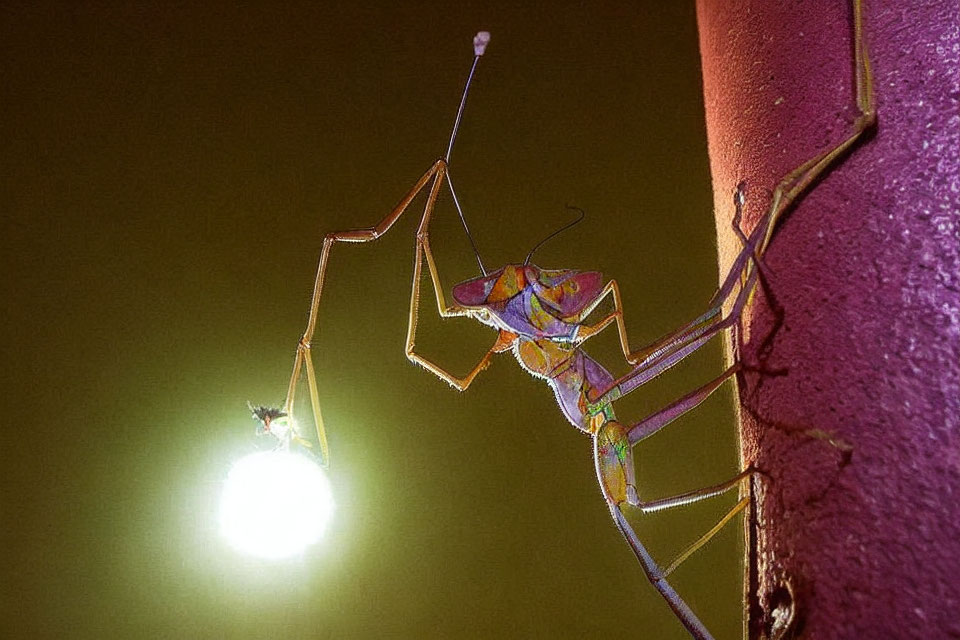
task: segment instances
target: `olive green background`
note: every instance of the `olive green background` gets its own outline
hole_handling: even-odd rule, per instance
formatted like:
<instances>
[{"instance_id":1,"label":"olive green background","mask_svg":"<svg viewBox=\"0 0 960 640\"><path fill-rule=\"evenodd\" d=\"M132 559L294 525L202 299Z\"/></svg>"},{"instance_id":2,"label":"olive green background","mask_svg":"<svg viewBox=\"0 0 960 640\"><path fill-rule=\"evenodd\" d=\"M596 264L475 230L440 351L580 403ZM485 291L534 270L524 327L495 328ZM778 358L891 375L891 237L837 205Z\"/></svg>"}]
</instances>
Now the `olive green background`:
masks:
<instances>
[{"instance_id":1,"label":"olive green background","mask_svg":"<svg viewBox=\"0 0 960 640\"><path fill-rule=\"evenodd\" d=\"M280 404L308 306L316 261L324 232L375 224L443 151L472 54L471 38L479 28L491 31L451 163L460 197L488 268L521 260L535 242L570 218L567 202L587 210L586 221L543 247L534 261L544 268L598 269L621 282L633 346L650 341L701 312L718 279L693 5L681 3L562 3L551 7L461 2L380 7L359 5L9 4L0 7L0 103L3 325L2 529L0 635L11 638L686 637L614 528L596 483L589 440L564 421L547 386L522 372L510 354L501 355L464 395L456 392L403 357L417 213L411 213L377 244L334 248L315 344L338 509L327 539L293 561L265 562L239 556L220 542L216 520L218 495L231 461L253 448L253 425L244 402ZM736 472L732 400L729 389L635 450L642 497L661 497L724 480ZM732 525L670 579L719 638L739 637L741 530ZM494 332L464 320L440 321L425 297L418 348L458 372L465 372L492 342ZM730 497L633 521L663 562L705 531L735 498ZM617 405L622 421L635 420L722 370L720 346L716 345ZM434 216L433 243L446 287L478 273L447 196ZM612 331L587 349L616 372L626 371Z\"/></svg>"}]
</instances>

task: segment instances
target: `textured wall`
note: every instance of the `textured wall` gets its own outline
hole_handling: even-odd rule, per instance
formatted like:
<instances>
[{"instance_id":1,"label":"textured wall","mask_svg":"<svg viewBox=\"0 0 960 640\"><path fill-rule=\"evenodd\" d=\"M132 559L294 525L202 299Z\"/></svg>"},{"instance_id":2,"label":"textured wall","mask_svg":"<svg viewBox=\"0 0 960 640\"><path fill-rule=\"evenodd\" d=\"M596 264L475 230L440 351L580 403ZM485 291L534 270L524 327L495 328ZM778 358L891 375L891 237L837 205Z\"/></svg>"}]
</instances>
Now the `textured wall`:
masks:
<instances>
[{"instance_id":1,"label":"textured wall","mask_svg":"<svg viewBox=\"0 0 960 640\"><path fill-rule=\"evenodd\" d=\"M958 431L960 303L958 136L958 11L956 2L869 2L865 9L865 34L874 69L879 125L875 135L854 149L788 214L767 252L772 289L784 311L779 317L762 297L744 319L742 358L757 368L740 378L742 454L768 475L757 484L754 568L750 586L753 636L783 627L792 614L792 631L811 638L960 637L960 438ZM857 113L853 81L851 8L842 2L698 1L710 157L723 273L737 247L730 226L733 190L740 179L747 182L746 228L752 230L780 176L849 133Z\"/></svg>"}]
</instances>

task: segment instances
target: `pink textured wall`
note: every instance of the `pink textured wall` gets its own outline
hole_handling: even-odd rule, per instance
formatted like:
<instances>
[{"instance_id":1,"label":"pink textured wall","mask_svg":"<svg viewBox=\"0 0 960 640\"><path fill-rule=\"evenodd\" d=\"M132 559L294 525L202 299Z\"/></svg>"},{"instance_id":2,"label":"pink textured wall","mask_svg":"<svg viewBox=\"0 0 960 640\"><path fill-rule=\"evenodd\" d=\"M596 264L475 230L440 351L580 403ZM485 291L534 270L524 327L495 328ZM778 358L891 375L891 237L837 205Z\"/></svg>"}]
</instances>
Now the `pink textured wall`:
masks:
<instances>
[{"instance_id":1,"label":"pink textured wall","mask_svg":"<svg viewBox=\"0 0 960 640\"><path fill-rule=\"evenodd\" d=\"M752 636L776 632L792 614L792 633L811 638L960 638L960 304L960 211L958 76L958 4L954 1L866 1L865 34L874 71L879 127L800 201L776 233L767 255L773 291L783 308L782 325L762 296L744 318L741 353L745 363L759 368L740 377L742 457L768 474L756 484L751 615ZM770 191L784 173L844 137L856 115L852 55L852 9L841 1L791 2L698 0L698 11L708 130L722 274L737 246L730 229L733 189L741 179L747 182L746 230L751 230L769 203Z\"/></svg>"}]
</instances>

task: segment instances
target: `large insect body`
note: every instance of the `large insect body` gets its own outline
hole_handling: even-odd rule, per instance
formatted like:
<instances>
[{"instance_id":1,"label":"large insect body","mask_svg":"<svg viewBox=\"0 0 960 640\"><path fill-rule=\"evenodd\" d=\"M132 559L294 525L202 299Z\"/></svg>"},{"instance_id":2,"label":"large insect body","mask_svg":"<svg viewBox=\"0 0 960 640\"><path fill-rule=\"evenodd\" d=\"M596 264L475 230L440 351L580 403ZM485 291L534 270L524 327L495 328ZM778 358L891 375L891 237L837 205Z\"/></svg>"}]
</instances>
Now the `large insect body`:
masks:
<instances>
[{"instance_id":1,"label":"large insect body","mask_svg":"<svg viewBox=\"0 0 960 640\"><path fill-rule=\"evenodd\" d=\"M695 639L706 640L712 635L666 579L675 568L710 539L750 502L746 494L718 523L664 568L656 562L639 538L620 507L627 503L642 513L686 505L737 489L753 472L748 469L723 483L664 498L642 501L636 489L632 447L698 405L741 368L739 364L667 406L630 425L619 423L612 403L672 367L737 322L763 274L762 257L778 221L788 206L875 123L871 73L862 38L861 0L854 0L854 45L857 69L857 100L862 114L848 139L814 157L787 174L777 185L768 211L748 237L737 227L744 200L741 186L736 191L734 226L744 245L704 314L650 345L634 351L629 348L618 284L593 271L545 270L528 263L533 250L522 264L511 264L487 274L477 252L477 260L483 275L453 287L453 304L447 304L441 279L430 247L429 224L441 187L446 185L470 237L449 173L449 159L473 73L490 37L485 31L476 35L474 60L446 152L426 171L393 210L372 227L329 233L323 243L306 330L300 339L283 409L253 411L265 429L284 443L302 442L292 413L300 374L305 371L322 464L329 460L311 349L330 252L335 243L371 243L387 232L423 190L428 193L417 237L405 355L460 391L467 389L480 371L487 368L493 355L511 350L524 370L549 383L568 422L592 437L596 471L601 491L616 525L649 580ZM467 375L459 377L416 351L416 334L424 263L431 279L440 317L468 316L499 331L496 341ZM634 367L618 379L581 349L582 342L609 326L616 326L625 360ZM592 325L586 321L609 294L614 310Z\"/></svg>"},{"instance_id":2,"label":"large insect body","mask_svg":"<svg viewBox=\"0 0 960 640\"><path fill-rule=\"evenodd\" d=\"M572 320L574 316L596 300L602 291L604 284L601 273L566 270L543 270L533 265L510 265L490 274L469 280L453 287L453 298L465 308L484 309L499 321L488 323L529 338L547 338L572 341L580 323Z\"/></svg>"},{"instance_id":3,"label":"large insect body","mask_svg":"<svg viewBox=\"0 0 960 640\"><path fill-rule=\"evenodd\" d=\"M475 312L479 320L500 329L500 344L506 349L509 344L521 366L534 376L545 379L553 390L563 413L571 424L594 438L596 471L605 495L616 504L625 502L639 507L640 501L635 484L635 472L627 429L617 421L611 402L606 396L598 404L590 401L591 391L612 386L615 382L614 376L579 347L576 338L582 324L579 314L598 302L604 289L602 273L567 270L543 270L533 265L508 265L490 275L470 280L453 287L454 301Z\"/></svg>"},{"instance_id":4,"label":"large insect body","mask_svg":"<svg viewBox=\"0 0 960 640\"><path fill-rule=\"evenodd\" d=\"M612 408L607 401L596 407L589 400L590 391L611 385L615 379L608 371L579 348L576 336L582 324L576 315L597 301L603 289L604 282L601 273L566 270L544 270L532 265L508 265L492 274L469 280L453 287L453 296L456 302L473 311L478 320L500 330L504 349L511 348L522 367L534 376L545 379L554 391L564 415L575 427L589 433L596 431L596 415L612 416Z\"/></svg>"}]
</instances>

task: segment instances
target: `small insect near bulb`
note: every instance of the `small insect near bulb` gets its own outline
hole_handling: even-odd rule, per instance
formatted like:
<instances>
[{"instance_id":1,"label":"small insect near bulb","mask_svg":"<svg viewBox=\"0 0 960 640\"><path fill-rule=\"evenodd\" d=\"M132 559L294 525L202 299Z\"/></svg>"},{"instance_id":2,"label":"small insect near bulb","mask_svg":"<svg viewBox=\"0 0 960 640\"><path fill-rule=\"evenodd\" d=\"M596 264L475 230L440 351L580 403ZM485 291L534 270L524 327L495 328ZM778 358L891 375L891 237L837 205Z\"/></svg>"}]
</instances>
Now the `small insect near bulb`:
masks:
<instances>
[{"instance_id":1,"label":"small insect near bulb","mask_svg":"<svg viewBox=\"0 0 960 640\"><path fill-rule=\"evenodd\" d=\"M268 559L280 559L298 554L321 538L331 520L335 506L330 484L324 470L309 452L309 443L299 437L296 422L280 409L250 406L253 416L258 421L257 435L274 437L276 445L273 450L254 453L241 458L233 465L226 481L220 504L220 531L232 547L244 553Z\"/></svg>"}]
</instances>

